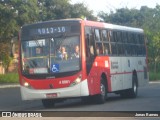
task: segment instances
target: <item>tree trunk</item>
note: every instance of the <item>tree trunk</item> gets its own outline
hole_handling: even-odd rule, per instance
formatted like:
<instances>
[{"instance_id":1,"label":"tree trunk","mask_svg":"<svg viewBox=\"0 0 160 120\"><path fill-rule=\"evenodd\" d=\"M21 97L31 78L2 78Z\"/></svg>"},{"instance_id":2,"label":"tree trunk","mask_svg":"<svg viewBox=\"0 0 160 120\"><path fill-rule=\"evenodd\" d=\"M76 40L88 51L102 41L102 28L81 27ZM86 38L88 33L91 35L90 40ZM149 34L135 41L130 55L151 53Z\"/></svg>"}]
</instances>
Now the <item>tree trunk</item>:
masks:
<instances>
[{"instance_id":1,"label":"tree trunk","mask_svg":"<svg viewBox=\"0 0 160 120\"><path fill-rule=\"evenodd\" d=\"M154 73L155 77L154 75L155 80L157 80L157 63L155 59L154 67L154 71L155 75Z\"/></svg>"}]
</instances>

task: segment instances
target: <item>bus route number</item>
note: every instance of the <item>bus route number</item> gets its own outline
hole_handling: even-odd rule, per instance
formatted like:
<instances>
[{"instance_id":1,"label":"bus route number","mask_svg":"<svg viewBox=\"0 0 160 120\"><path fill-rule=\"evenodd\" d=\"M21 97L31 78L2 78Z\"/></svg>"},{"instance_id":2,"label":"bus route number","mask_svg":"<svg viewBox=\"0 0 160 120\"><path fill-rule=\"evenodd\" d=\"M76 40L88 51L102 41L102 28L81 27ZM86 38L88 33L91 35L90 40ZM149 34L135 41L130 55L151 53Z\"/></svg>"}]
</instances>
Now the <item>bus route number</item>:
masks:
<instances>
[{"instance_id":1,"label":"bus route number","mask_svg":"<svg viewBox=\"0 0 160 120\"><path fill-rule=\"evenodd\" d=\"M54 27L40 28L38 30L38 34L42 35L45 34L49 34L58 33L62 33L66 32L66 27L62 26L63 27Z\"/></svg>"}]
</instances>

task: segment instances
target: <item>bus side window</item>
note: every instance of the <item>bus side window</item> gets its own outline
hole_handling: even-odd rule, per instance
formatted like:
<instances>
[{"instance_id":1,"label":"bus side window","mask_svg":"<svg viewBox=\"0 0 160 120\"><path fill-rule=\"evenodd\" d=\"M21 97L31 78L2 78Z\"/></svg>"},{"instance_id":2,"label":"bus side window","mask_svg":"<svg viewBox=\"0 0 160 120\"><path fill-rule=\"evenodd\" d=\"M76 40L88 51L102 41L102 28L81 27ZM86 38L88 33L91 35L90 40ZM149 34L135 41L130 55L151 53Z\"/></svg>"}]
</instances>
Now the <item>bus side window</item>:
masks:
<instances>
[{"instance_id":1,"label":"bus side window","mask_svg":"<svg viewBox=\"0 0 160 120\"><path fill-rule=\"evenodd\" d=\"M88 33L86 36L86 54L87 58L92 57L90 56L94 56L95 52L94 53L94 48L93 44L94 46L93 42L92 35L91 37Z\"/></svg>"},{"instance_id":2,"label":"bus side window","mask_svg":"<svg viewBox=\"0 0 160 120\"><path fill-rule=\"evenodd\" d=\"M122 32L122 43L127 43L127 33L126 32Z\"/></svg>"},{"instance_id":3,"label":"bus side window","mask_svg":"<svg viewBox=\"0 0 160 120\"><path fill-rule=\"evenodd\" d=\"M110 42L114 42L114 38L113 31L110 31L109 34Z\"/></svg>"},{"instance_id":4,"label":"bus side window","mask_svg":"<svg viewBox=\"0 0 160 120\"><path fill-rule=\"evenodd\" d=\"M110 54L109 43L104 43L104 55L109 55Z\"/></svg>"},{"instance_id":5,"label":"bus side window","mask_svg":"<svg viewBox=\"0 0 160 120\"><path fill-rule=\"evenodd\" d=\"M95 29L95 35L94 33L95 37L95 41L102 41L100 35L100 30L99 29Z\"/></svg>"},{"instance_id":6,"label":"bus side window","mask_svg":"<svg viewBox=\"0 0 160 120\"><path fill-rule=\"evenodd\" d=\"M86 50L86 62L87 74L89 74L91 68L94 61L95 56L95 52L94 39L94 34L92 33L94 33L92 28L90 27L85 27L85 36Z\"/></svg>"},{"instance_id":7,"label":"bus side window","mask_svg":"<svg viewBox=\"0 0 160 120\"><path fill-rule=\"evenodd\" d=\"M119 31L117 31L117 42L122 42L122 33Z\"/></svg>"},{"instance_id":8,"label":"bus side window","mask_svg":"<svg viewBox=\"0 0 160 120\"><path fill-rule=\"evenodd\" d=\"M118 43L117 45L118 55L122 56L123 54L124 56L124 51L123 44L122 43Z\"/></svg>"},{"instance_id":9,"label":"bus side window","mask_svg":"<svg viewBox=\"0 0 160 120\"><path fill-rule=\"evenodd\" d=\"M103 49L102 42L97 42L96 45L96 54L98 55L102 55L103 53Z\"/></svg>"},{"instance_id":10,"label":"bus side window","mask_svg":"<svg viewBox=\"0 0 160 120\"><path fill-rule=\"evenodd\" d=\"M102 30L102 37L103 41L108 42L109 41L108 36L108 31L106 30Z\"/></svg>"},{"instance_id":11,"label":"bus side window","mask_svg":"<svg viewBox=\"0 0 160 120\"><path fill-rule=\"evenodd\" d=\"M117 45L114 41L112 44L111 42L111 49L112 55L117 55Z\"/></svg>"}]
</instances>

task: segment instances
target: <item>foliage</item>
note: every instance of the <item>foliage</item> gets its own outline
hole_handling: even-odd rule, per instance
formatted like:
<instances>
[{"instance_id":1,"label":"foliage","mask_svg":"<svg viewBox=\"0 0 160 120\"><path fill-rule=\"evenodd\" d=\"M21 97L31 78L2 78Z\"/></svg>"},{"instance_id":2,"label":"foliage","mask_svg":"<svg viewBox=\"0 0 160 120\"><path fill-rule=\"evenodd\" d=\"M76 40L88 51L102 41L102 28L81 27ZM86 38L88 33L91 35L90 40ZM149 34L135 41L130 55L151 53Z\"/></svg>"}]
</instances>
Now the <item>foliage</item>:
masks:
<instances>
[{"instance_id":1,"label":"foliage","mask_svg":"<svg viewBox=\"0 0 160 120\"><path fill-rule=\"evenodd\" d=\"M98 19L94 16L93 15L93 11L91 11L86 7L88 6L86 6L82 3L78 3L74 4L71 8L71 10L70 14L71 12L71 17L74 18L84 18L85 17L90 20L94 20Z\"/></svg>"},{"instance_id":2,"label":"foliage","mask_svg":"<svg viewBox=\"0 0 160 120\"><path fill-rule=\"evenodd\" d=\"M58 19L71 18L80 17L84 16L91 20L95 20L97 18L93 16L93 11L89 10L83 3L73 4L75 5L70 4L70 0L0 0L0 17L1 15L0 24L0 42L3 41L10 40L18 34L18 30L21 29L19 28L25 24L32 23L40 21L44 21Z\"/></svg>"},{"instance_id":3,"label":"foliage","mask_svg":"<svg viewBox=\"0 0 160 120\"><path fill-rule=\"evenodd\" d=\"M1 4L0 2L0 17L1 15L0 23L0 27L1 25L0 30L0 42L5 41L9 42L7 41L14 36L15 36L15 32L18 30L17 25L16 18L15 20L16 16L15 11L14 12L14 7L9 5L10 4Z\"/></svg>"},{"instance_id":4,"label":"foliage","mask_svg":"<svg viewBox=\"0 0 160 120\"><path fill-rule=\"evenodd\" d=\"M2 66L5 68L5 72L8 72L8 69L10 64L12 60L12 58L9 53L11 52L9 52L10 50L10 46L6 43L0 43L0 47L1 45L0 50L0 61L2 62Z\"/></svg>"},{"instance_id":5,"label":"foliage","mask_svg":"<svg viewBox=\"0 0 160 120\"><path fill-rule=\"evenodd\" d=\"M18 83L19 77L18 78L18 73L9 73L2 75L0 73L0 84L3 83Z\"/></svg>"},{"instance_id":6,"label":"foliage","mask_svg":"<svg viewBox=\"0 0 160 120\"><path fill-rule=\"evenodd\" d=\"M39 8L37 4L38 1L36 0L17 0L19 5L18 7L16 3L15 6L15 10L16 8L18 12L17 23L19 26L20 27L25 24L36 22L38 21L37 19L39 15ZM13 1L15 0L11 0Z\"/></svg>"},{"instance_id":7,"label":"foliage","mask_svg":"<svg viewBox=\"0 0 160 120\"><path fill-rule=\"evenodd\" d=\"M32 23L40 21L52 20L57 19L72 18L84 16L88 18L89 19L94 20L97 18L93 16L93 11L89 10L83 3L73 4L75 5L70 4L70 0L0 0L0 17L1 15L0 24L1 28L0 29L0 40L6 41L6 39L10 39L9 40L13 37L17 36L17 33L20 27L25 24Z\"/></svg>"}]
</instances>

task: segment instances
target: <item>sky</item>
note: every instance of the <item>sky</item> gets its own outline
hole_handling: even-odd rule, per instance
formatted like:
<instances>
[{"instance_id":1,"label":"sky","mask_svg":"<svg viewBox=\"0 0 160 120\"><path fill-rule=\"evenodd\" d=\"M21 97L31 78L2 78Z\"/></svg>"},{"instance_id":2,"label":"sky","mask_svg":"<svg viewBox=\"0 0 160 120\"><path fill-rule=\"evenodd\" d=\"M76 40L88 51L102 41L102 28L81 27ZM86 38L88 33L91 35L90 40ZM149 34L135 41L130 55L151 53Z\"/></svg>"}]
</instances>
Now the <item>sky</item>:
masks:
<instances>
[{"instance_id":1,"label":"sky","mask_svg":"<svg viewBox=\"0 0 160 120\"><path fill-rule=\"evenodd\" d=\"M86 5L87 5L90 10L93 10L95 15L99 12L102 11L109 13L111 9L113 11L114 11L119 8L126 8L126 7L130 9L132 8L139 9L142 7L140 6L148 6L149 8L153 8L157 5L155 4L159 4L160 6L160 0L71 0L71 3L75 4L76 3L82 3L82 2Z\"/></svg>"}]
</instances>

